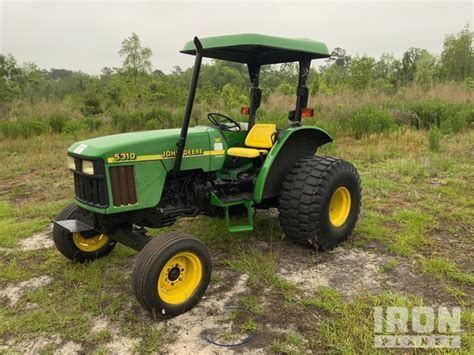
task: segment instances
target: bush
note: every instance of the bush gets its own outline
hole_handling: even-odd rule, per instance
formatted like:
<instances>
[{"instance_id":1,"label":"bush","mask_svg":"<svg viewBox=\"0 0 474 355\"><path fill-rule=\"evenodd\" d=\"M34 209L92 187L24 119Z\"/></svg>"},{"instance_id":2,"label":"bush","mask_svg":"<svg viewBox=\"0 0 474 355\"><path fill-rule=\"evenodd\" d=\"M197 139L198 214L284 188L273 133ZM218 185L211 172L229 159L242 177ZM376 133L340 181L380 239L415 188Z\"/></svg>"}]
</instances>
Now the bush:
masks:
<instances>
[{"instance_id":1,"label":"bush","mask_svg":"<svg viewBox=\"0 0 474 355\"><path fill-rule=\"evenodd\" d=\"M159 108L153 108L148 111L122 112L117 112L112 115L112 125L120 131L123 132L141 130L145 129L146 127L161 128L168 128L173 126L173 115L169 111ZM158 124L147 123L154 120Z\"/></svg>"},{"instance_id":2,"label":"bush","mask_svg":"<svg viewBox=\"0 0 474 355\"><path fill-rule=\"evenodd\" d=\"M69 119L68 117L60 113L56 113L49 116L48 121L49 125L51 128L52 132L57 133L62 133L65 126L65 125Z\"/></svg>"},{"instance_id":3,"label":"bush","mask_svg":"<svg viewBox=\"0 0 474 355\"><path fill-rule=\"evenodd\" d=\"M101 122L100 118L93 116L88 116L83 119L82 122L87 128L90 131L95 131L99 129L102 125L102 120Z\"/></svg>"},{"instance_id":4,"label":"bush","mask_svg":"<svg viewBox=\"0 0 474 355\"><path fill-rule=\"evenodd\" d=\"M440 149L440 143L442 135L440 130L437 128L431 128L428 132L428 136L429 150L433 152L438 152Z\"/></svg>"},{"instance_id":5,"label":"bush","mask_svg":"<svg viewBox=\"0 0 474 355\"><path fill-rule=\"evenodd\" d=\"M153 108L147 112L143 113L144 118L147 122L151 120L155 120L158 124L157 128L168 128L173 127L173 114L169 111L161 108L155 107L157 108Z\"/></svg>"},{"instance_id":6,"label":"bush","mask_svg":"<svg viewBox=\"0 0 474 355\"><path fill-rule=\"evenodd\" d=\"M0 131L2 135L6 138L28 138L32 136L37 135L43 134L49 131L50 129L47 123L40 119L36 118L31 118L27 119L22 119L14 122L10 121L0 121Z\"/></svg>"},{"instance_id":7,"label":"bush","mask_svg":"<svg viewBox=\"0 0 474 355\"><path fill-rule=\"evenodd\" d=\"M377 108L373 106L365 106L355 112L350 121L350 127L356 139L359 139L366 135L381 133L391 131L395 126L395 121L393 115L387 110Z\"/></svg>"},{"instance_id":8,"label":"bush","mask_svg":"<svg viewBox=\"0 0 474 355\"><path fill-rule=\"evenodd\" d=\"M77 120L72 120L67 122L64 128L64 132L67 133L75 133L79 131L87 129L87 126L83 123Z\"/></svg>"},{"instance_id":9,"label":"bush","mask_svg":"<svg viewBox=\"0 0 474 355\"><path fill-rule=\"evenodd\" d=\"M422 127L426 127L425 128L434 126L441 127L444 121L452 120L459 110L462 109L462 104L456 104L447 102L439 101L419 101L408 104L409 109L417 114L420 119Z\"/></svg>"},{"instance_id":10,"label":"bush","mask_svg":"<svg viewBox=\"0 0 474 355\"><path fill-rule=\"evenodd\" d=\"M146 121L142 118L141 112L119 112L112 114L112 125L116 128L121 132L133 131L143 129Z\"/></svg>"},{"instance_id":11,"label":"bush","mask_svg":"<svg viewBox=\"0 0 474 355\"><path fill-rule=\"evenodd\" d=\"M93 97L89 97L85 98L80 109L81 113L85 115L94 115L102 113L101 103L99 98Z\"/></svg>"}]
</instances>

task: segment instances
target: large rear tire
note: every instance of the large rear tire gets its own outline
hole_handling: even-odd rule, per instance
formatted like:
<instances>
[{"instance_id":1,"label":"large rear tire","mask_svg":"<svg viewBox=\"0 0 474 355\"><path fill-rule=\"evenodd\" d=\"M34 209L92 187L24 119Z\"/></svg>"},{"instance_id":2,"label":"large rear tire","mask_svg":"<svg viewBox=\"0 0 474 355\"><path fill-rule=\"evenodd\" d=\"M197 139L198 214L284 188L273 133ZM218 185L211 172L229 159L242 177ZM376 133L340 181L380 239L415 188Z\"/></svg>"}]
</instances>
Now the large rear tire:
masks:
<instances>
[{"instance_id":1,"label":"large rear tire","mask_svg":"<svg viewBox=\"0 0 474 355\"><path fill-rule=\"evenodd\" d=\"M132 282L134 294L141 305L146 309L156 318L169 318L183 313L194 307L200 300L204 294L209 284L211 275L211 259L208 249L200 240L184 234L170 233L152 239L137 256L132 271Z\"/></svg>"},{"instance_id":2,"label":"large rear tire","mask_svg":"<svg viewBox=\"0 0 474 355\"><path fill-rule=\"evenodd\" d=\"M355 226L359 215L361 196L360 177L354 166L346 161L329 157L308 157L300 160L296 163L286 176L282 185L282 190L279 203L279 217L281 226L286 236L292 241L322 250L333 249L348 238Z\"/></svg>"},{"instance_id":3,"label":"large rear tire","mask_svg":"<svg viewBox=\"0 0 474 355\"><path fill-rule=\"evenodd\" d=\"M95 260L108 254L112 251L116 244L116 242L104 234L93 231L72 233L65 229L55 224L53 225L53 237L56 248L67 258L73 261L83 263L83 262ZM71 219L84 220L84 215L80 208L75 204L70 204L62 210L61 214L57 218L58 221Z\"/></svg>"}]
</instances>

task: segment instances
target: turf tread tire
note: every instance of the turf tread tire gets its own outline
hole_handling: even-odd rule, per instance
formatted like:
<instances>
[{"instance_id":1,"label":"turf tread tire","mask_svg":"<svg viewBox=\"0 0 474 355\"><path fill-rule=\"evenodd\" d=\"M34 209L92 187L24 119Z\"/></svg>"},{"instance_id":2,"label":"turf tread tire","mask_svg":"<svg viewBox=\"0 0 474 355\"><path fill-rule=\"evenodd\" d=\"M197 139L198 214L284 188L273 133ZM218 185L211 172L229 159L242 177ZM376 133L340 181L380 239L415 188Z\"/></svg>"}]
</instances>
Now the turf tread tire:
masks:
<instances>
[{"instance_id":1,"label":"turf tread tire","mask_svg":"<svg viewBox=\"0 0 474 355\"><path fill-rule=\"evenodd\" d=\"M300 159L289 172L284 179L279 204L279 216L280 224L284 233L291 241L322 250L332 249L348 238L355 226L359 215L361 190L359 174L353 165L346 161L330 157L320 157L312 156ZM339 228L335 228L330 224L328 215L330 195L340 184L341 180L346 182L350 186L351 200L351 210L345 223Z\"/></svg>"}]
</instances>

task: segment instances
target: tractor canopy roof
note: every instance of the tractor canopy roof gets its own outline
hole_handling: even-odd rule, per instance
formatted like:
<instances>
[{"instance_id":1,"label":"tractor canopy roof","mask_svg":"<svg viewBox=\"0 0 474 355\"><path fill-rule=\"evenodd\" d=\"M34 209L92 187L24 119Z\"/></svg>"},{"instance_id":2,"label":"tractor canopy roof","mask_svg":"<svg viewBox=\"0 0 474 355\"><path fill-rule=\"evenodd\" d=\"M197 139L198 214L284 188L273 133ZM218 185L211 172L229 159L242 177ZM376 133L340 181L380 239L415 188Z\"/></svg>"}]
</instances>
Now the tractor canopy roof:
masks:
<instances>
[{"instance_id":1,"label":"tractor canopy roof","mask_svg":"<svg viewBox=\"0 0 474 355\"><path fill-rule=\"evenodd\" d=\"M326 58L330 56L326 44L308 39L294 39L256 34L236 34L232 35L228 35L204 38L200 39L203 49L203 57L218 59L235 62L260 65L299 61L306 59L311 59ZM187 54L196 55L196 48L193 41L188 41L181 52Z\"/></svg>"}]
</instances>

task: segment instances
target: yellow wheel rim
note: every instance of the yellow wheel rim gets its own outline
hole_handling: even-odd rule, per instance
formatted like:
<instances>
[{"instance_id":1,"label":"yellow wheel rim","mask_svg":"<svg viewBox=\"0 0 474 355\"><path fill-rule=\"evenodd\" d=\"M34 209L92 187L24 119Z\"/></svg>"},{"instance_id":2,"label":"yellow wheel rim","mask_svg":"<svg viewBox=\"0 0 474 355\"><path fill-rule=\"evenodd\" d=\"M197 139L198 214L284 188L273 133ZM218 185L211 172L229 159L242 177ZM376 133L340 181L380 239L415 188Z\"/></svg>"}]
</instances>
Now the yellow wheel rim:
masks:
<instances>
[{"instance_id":1,"label":"yellow wheel rim","mask_svg":"<svg viewBox=\"0 0 474 355\"><path fill-rule=\"evenodd\" d=\"M338 227L344 224L349 216L351 205L351 197L349 191L346 187L338 187L334 192L331 198L329 208L329 217L330 221L333 226Z\"/></svg>"},{"instance_id":2,"label":"yellow wheel rim","mask_svg":"<svg viewBox=\"0 0 474 355\"><path fill-rule=\"evenodd\" d=\"M77 248L82 251L87 252L93 252L97 251L103 247L109 242L109 238L103 234L99 234L90 238L86 238L82 236L80 232L75 232L77 233L73 233L73 241Z\"/></svg>"},{"instance_id":3,"label":"yellow wheel rim","mask_svg":"<svg viewBox=\"0 0 474 355\"><path fill-rule=\"evenodd\" d=\"M201 261L196 254L189 252L183 252L177 254L170 259L163 268L159 276L157 288L159 296L163 301L169 304L179 304L184 302L191 297L197 288L202 278L203 269Z\"/></svg>"}]
</instances>

